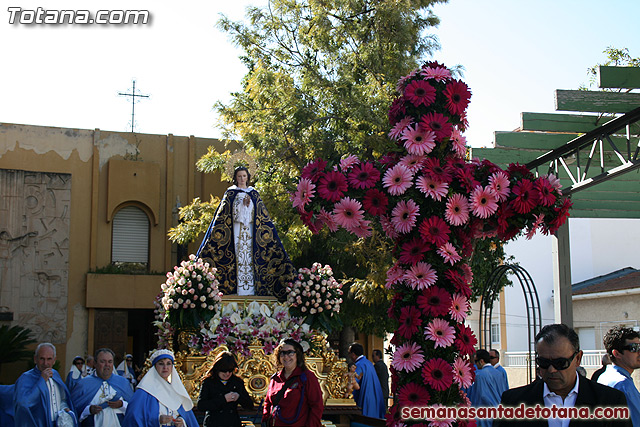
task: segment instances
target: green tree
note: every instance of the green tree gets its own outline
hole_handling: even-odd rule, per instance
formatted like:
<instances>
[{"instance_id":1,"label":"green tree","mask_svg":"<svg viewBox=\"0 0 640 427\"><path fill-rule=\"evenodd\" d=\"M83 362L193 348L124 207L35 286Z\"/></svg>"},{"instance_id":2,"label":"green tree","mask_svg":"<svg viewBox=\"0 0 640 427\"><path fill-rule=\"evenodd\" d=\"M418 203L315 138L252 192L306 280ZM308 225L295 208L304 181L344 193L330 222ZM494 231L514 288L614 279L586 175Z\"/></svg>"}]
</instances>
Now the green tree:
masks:
<instances>
[{"instance_id":1,"label":"green tree","mask_svg":"<svg viewBox=\"0 0 640 427\"><path fill-rule=\"evenodd\" d=\"M33 356L33 351L26 348L30 345L33 344L37 341L32 338L32 330L16 325L13 326L3 325L0 328L0 369L4 363L5 364L27 359Z\"/></svg>"},{"instance_id":2,"label":"green tree","mask_svg":"<svg viewBox=\"0 0 640 427\"><path fill-rule=\"evenodd\" d=\"M603 66L638 67L640 67L640 58L634 58L631 56L628 48L619 49L611 46L608 46L603 52L606 56L606 61L602 63L599 63L587 69L587 74L589 78L589 86L581 85L580 90L588 90L588 87L592 87L597 85L598 66ZM605 91L620 91L623 89L602 89ZM631 89L627 89L629 92Z\"/></svg>"}]
</instances>

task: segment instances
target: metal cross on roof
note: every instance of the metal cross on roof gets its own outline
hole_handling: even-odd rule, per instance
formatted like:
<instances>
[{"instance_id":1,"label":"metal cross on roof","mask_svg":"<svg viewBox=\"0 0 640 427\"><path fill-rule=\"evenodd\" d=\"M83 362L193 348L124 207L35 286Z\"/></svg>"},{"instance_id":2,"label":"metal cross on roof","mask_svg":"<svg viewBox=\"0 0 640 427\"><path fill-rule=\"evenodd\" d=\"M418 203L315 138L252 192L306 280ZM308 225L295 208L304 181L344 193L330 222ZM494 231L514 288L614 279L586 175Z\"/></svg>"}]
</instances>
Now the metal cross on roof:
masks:
<instances>
[{"instance_id":1,"label":"metal cross on roof","mask_svg":"<svg viewBox=\"0 0 640 427\"><path fill-rule=\"evenodd\" d=\"M132 85L132 88L129 93L118 93L119 96L124 96L129 97L129 99L132 103L132 109L131 128L131 132L134 132L135 124L135 104L140 100L135 98L149 98L151 95L143 95L136 92L136 82L134 78Z\"/></svg>"}]
</instances>

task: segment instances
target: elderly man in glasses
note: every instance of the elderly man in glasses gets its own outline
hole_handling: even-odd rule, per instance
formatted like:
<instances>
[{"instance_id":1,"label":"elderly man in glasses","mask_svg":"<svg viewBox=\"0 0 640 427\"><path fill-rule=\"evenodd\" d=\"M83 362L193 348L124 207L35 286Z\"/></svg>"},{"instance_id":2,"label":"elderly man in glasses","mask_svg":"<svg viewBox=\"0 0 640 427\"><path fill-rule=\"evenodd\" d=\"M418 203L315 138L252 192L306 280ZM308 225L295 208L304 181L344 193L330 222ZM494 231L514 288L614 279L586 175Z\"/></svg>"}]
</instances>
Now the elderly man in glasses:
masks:
<instances>
[{"instance_id":1,"label":"elderly man in glasses","mask_svg":"<svg viewBox=\"0 0 640 427\"><path fill-rule=\"evenodd\" d=\"M501 402L503 406L518 407L521 403L530 408L541 407L551 408L555 405L556 409L588 407L593 415L595 408L610 407L626 407L627 403L623 393L577 375L576 369L580 364L582 357L577 332L563 324L552 324L544 327L535 337L537 354L536 361L540 378L528 385L511 389L503 393ZM548 427L606 426L631 426L630 419L575 419L558 417L546 419L509 419L495 420L494 426L515 426L523 424L529 426Z\"/></svg>"},{"instance_id":2,"label":"elderly man in glasses","mask_svg":"<svg viewBox=\"0 0 640 427\"><path fill-rule=\"evenodd\" d=\"M630 328L619 325L614 327L605 334L603 341L606 350L612 364L607 366L606 370L602 373L598 379L598 383L603 384L621 391L626 395L632 421L634 426L640 426L640 394L637 389L631 376L635 369L640 368L640 333Z\"/></svg>"}]
</instances>

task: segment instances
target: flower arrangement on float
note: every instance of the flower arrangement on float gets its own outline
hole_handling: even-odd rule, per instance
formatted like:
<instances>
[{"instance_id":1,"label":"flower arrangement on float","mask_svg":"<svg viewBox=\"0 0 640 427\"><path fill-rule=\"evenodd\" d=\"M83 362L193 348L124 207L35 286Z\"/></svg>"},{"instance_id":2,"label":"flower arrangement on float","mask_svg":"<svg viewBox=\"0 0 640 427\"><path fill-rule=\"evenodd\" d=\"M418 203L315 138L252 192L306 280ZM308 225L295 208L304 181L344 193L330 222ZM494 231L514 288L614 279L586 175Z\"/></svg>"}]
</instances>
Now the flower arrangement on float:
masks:
<instances>
[{"instance_id":1,"label":"flower arrangement on float","mask_svg":"<svg viewBox=\"0 0 640 427\"><path fill-rule=\"evenodd\" d=\"M334 278L332 268L328 265L323 265L316 262L309 268L299 268L296 280L288 284L286 289L288 297L289 310L294 316L306 318L305 322L313 329L329 332L342 326L342 321L338 315L342 301L342 284Z\"/></svg>"},{"instance_id":2,"label":"flower arrangement on float","mask_svg":"<svg viewBox=\"0 0 640 427\"><path fill-rule=\"evenodd\" d=\"M281 339L291 337L300 342L306 350L311 346L313 332L303 317L292 316L287 305L282 303L274 303L270 308L269 304L253 301L248 304L240 304L234 302L224 305L221 310L212 317L207 324L203 324L199 334L192 337L191 345L198 349L204 354L208 354L220 345L225 345L233 352L247 356L251 355L249 345L251 345L258 339L265 354L270 354L274 351Z\"/></svg>"},{"instance_id":3,"label":"flower arrangement on float","mask_svg":"<svg viewBox=\"0 0 640 427\"><path fill-rule=\"evenodd\" d=\"M454 78L449 69L436 62L430 62L399 80L397 87L400 95L391 105L389 115L391 127L389 137L397 147L376 161L347 156L338 161L316 159L304 167L291 201L304 223L315 233L325 226L334 231L342 228L359 237L370 237L373 226L380 226L388 238L395 242L394 256L397 261L387 273L386 286L395 292L388 315L399 325L391 341L395 348L391 365L392 386L395 402L387 415L387 426L411 425L415 422L400 419L400 408L415 406L470 406L463 389L471 386L474 376L469 357L478 341L464 321L469 311L470 287L473 275L468 263L478 239L495 238L506 242L524 231L529 237L539 230L546 234L554 233L567 219L571 201L561 195L559 179L552 175L536 176L524 166L512 164L505 170L486 160L466 160L466 138L462 135L467 125L466 112L471 93L465 83ZM473 420L426 420L425 424L444 426L473 424Z\"/></svg>"}]
</instances>

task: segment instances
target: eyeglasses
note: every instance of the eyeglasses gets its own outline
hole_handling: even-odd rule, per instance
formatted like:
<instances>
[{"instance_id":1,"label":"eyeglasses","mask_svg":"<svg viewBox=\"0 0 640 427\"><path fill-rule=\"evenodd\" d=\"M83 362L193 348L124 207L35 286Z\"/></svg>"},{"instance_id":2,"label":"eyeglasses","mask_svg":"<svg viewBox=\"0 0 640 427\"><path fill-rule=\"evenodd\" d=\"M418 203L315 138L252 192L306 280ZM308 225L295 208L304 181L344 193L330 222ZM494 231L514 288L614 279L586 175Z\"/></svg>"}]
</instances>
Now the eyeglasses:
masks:
<instances>
[{"instance_id":1,"label":"eyeglasses","mask_svg":"<svg viewBox=\"0 0 640 427\"><path fill-rule=\"evenodd\" d=\"M499 357L495 356L490 356L491 361L492 360L495 359L499 359Z\"/></svg>"},{"instance_id":2,"label":"eyeglasses","mask_svg":"<svg viewBox=\"0 0 640 427\"><path fill-rule=\"evenodd\" d=\"M634 353L640 352L640 343L631 343L622 347L622 350L627 350Z\"/></svg>"},{"instance_id":3,"label":"eyeglasses","mask_svg":"<svg viewBox=\"0 0 640 427\"><path fill-rule=\"evenodd\" d=\"M551 365L557 370L564 370L568 368L575 357L579 351L575 351L570 358L563 358L549 359L540 357L536 357L536 364L542 369L548 369Z\"/></svg>"},{"instance_id":4,"label":"eyeglasses","mask_svg":"<svg viewBox=\"0 0 640 427\"><path fill-rule=\"evenodd\" d=\"M280 352L280 356L291 355L295 354L297 352L294 350L285 350Z\"/></svg>"}]
</instances>

